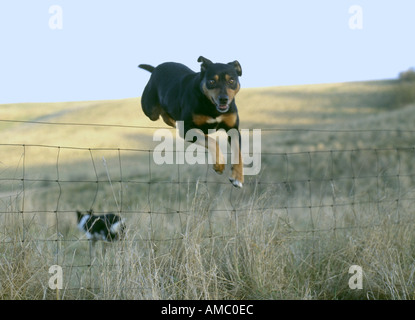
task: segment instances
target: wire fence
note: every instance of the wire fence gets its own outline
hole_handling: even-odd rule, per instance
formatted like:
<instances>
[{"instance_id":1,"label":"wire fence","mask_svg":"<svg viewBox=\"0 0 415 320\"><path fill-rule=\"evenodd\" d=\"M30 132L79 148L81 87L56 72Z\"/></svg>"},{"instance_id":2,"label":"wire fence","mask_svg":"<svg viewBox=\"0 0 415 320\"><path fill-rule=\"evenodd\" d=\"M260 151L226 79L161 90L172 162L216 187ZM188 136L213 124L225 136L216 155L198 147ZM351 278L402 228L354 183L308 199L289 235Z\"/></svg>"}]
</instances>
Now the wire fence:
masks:
<instances>
[{"instance_id":1,"label":"wire fence","mask_svg":"<svg viewBox=\"0 0 415 320\"><path fill-rule=\"evenodd\" d=\"M310 133L394 134L406 136L404 145L396 146L375 147L275 152L262 145L260 174L246 177L243 189L235 189L224 175L217 175L209 165L174 164L161 166L154 163L152 148L94 148L33 144L0 144L1 158L0 185L0 218L2 225L0 244L4 246L31 241L50 244L53 249L53 262L71 270L94 267L94 254L89 243L76 228L75 211L93 209L96 214L115 213L127 218L129 232L123 242L146 244L147 249L158 243L172 243L186 239L190 221L197 215L205 217L203 239L229 240L245 236L243 230L254 216L262 216L263 225L277 224L292 237L313 237L322 232L338 233L358 229L363 230L391 223L402 226L415 223L412 211L415 200L415 147L412 130L355 130L283 129L263 128L264 134L303 132ZM26 123L54 126L96 126L154 130L162 127L123 126L99 124L59 123L28 121L0 120L2 122ZM86 259L78 258L76 262L67 258L75 256L75 251ZM80 285L71 284L67 289L80 291ZM93 271L89 271L89 282L93 288Z\"/></svg>"}]
</instances>

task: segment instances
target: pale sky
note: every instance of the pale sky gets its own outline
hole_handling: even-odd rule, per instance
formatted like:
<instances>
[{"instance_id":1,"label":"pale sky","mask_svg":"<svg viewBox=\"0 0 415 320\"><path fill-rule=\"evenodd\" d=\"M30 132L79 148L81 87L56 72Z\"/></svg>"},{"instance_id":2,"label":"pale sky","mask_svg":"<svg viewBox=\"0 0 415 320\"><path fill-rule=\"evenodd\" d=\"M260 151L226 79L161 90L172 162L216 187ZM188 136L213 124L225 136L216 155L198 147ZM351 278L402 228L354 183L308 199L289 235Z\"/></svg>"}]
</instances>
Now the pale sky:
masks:
<instances>
[{"instance_id":1,"label":"pale sky","mask_svg":"<svg viewBox=\"0 0 415 320\"><path fill-rule=\"evenodd\" d=\"M156 65L168 61L182 62L195 71L201 70L197 58L202 55L215 62L227 62L238 60L242 66L243 74L240 80L243 88L385 79L396 78L399 72L415 66L414 16L415 0L298 0L284 1L276 0L238 1L216 0L203 1L177 0L173 1L159 0L144 1L122 0L0 0L0 103L74 101L130 98L140 96L149 77L147 72L137 68L140 63ZM360 19L350 8L357 5L361 10ZM361 24L357 29L350 28L350 24ZM55 10L56 6L61 9L61 15Z\"/></svg>"}]
</instances>

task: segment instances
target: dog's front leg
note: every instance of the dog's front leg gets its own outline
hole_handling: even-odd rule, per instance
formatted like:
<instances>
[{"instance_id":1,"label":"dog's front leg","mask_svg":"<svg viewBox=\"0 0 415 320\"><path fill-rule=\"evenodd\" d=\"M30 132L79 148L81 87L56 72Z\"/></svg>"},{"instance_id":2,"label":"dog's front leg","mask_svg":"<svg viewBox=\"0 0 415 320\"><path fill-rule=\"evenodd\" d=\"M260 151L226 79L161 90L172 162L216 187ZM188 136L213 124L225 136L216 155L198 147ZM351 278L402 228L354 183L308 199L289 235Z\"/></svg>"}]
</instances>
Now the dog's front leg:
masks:
<instances>
[{"instance_id":1,"label":"dog's front leg","mask_svg":"<svg viewBox=\"0 0 415 320\"><path fill-rule=\"evenodd\" d=\"M193 128L187 129L189 128L179 126L179 135L187 141L199 144L206 148L210 153L214 161L213 168L217 173L222 174L225 168L225 158L220 149L219 144L216 139L214 139L206 134L205 134L199 129Z\"/></svg>"},{"instance_id":2,"label":"dog's front leg","mask_svg":"<svg viewBox=\"0 0 415 320\"><path fill-rule=\"evenodd\" d=\"M225 168L225 159L221 151L217 140L207 135L205 135L205 145L211 154L214 161L213 168L218 174L222 174Z\"/></svg>"},{"instance_id":3,"label":"dog's front leg","mask_svg":"<svg viewBox=\"0 0 415 320\"><path fill-rule=\"evenodd\" d=\"M235 187L242 188L244 180L243 168L243 164L241 152L241 136L239 130L235 129L228 130L229 141L231 148L231 154L232 174L229 179Z\"/></svg>"}]
</instances>

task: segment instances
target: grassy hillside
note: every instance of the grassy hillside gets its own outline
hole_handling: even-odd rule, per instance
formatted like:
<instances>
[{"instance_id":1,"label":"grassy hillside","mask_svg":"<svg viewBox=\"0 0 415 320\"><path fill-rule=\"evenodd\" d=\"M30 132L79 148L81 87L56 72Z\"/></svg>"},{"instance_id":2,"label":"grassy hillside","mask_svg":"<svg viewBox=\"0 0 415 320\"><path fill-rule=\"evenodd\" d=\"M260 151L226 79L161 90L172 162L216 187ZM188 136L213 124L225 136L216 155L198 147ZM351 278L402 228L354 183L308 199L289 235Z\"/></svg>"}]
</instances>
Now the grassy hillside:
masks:
<instances>
[{"instance_id":1,"label":"grassy hillside","mask_svg":"<svg viewBox=\"0 0 415 320\"><path fill-rule=\"evenodd\" d=\"M156 127L167 127L162 121L151 122L142 114L139 98L105 101L0 105L0 120L25 120L39 123L0 121L2 159L0 163L0 297L15 299L55 299L57 294L48 288L48 266L58 264L64 267L64 289L59 292L59 298L88 299L365 299L410 299L415 291L413 280L414 229L415 173L413 162L415 139L415 105L411 104L414 82L379 81L251 89L244 89L236 97L243 129L262 129L262 171L256 176L247 176L243 190L234 189L227 180L228 170L220 177L207 165L155 165L150 152L158 142L151 140ZM116 211L128 220L128 231L125 241L110 246L105 256L98 250L94 254L75 226L75 209L86 210L92 208L97 212ZM351 290L348 285L350 265L360 265L364 273L363 290Z\"/></svg>"},{"instance_id":2,"label":"grassy hillside","mask_svg":"<svg viewBox=\"0 0 415 320\"><path fill-rule=\"evenodd\" d=\"M382 81L295 86L242 90L237 98L241 121L241 128L291 128L311 128L334 124L334 126L353 123L358 119L388 111L392 111L402 106L402 83L396 80ZM121 99L123 100L52 103L19 104L1 105L1 120L23 120L56 123L64 123L135 126L167 127L162 121L152 122L142 113L139 98ZM23 144L39 144L82 147L140 148L144 142L151 141L152 131L147 129L88 126L66 126L38 125L7 122L0 122L0 128L3 142Z\"/></svg>"}]
</instances>

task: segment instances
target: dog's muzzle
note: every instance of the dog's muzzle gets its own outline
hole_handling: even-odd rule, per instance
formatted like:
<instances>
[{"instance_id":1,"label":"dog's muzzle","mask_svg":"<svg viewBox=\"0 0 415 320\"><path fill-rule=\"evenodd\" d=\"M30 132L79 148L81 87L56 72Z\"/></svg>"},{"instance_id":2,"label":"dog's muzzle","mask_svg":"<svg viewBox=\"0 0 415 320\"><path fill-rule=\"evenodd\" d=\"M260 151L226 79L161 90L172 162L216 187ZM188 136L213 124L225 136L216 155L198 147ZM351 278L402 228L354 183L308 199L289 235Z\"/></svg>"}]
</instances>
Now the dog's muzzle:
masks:
<instances>
[{"instance_id":1,"label":"dog's muzzle","mask_svg":"<svg viewBox=\"0 0 415 320\"><path fill-rule=\"evenodd\" d=\"M219 112L224 113L228 111L229 109L229 100L228 96L219 96L218 99L219 100L217 104L216 102L216 107Z\"/></svg>"},{"instance_id":2,"label":"dog's muzzle","mask_svg":"<svg viewBox=\"0 0 415 320\"><path fill-rule=\"evenodd\" d=\"M221 113L224 113L228 111L229 110L229 106L228 104L224 105L217 104L216 106L217 110Z\"/></svg>"}]
</instances>

